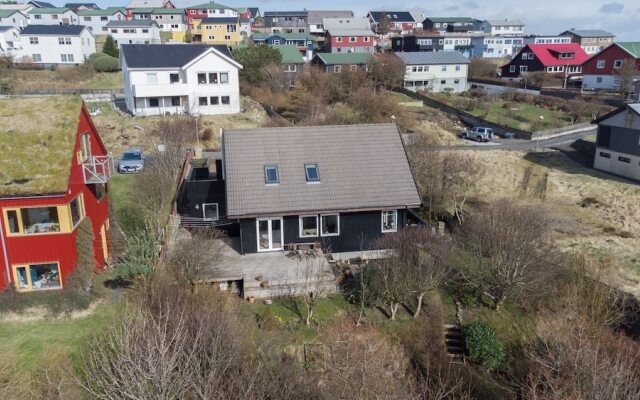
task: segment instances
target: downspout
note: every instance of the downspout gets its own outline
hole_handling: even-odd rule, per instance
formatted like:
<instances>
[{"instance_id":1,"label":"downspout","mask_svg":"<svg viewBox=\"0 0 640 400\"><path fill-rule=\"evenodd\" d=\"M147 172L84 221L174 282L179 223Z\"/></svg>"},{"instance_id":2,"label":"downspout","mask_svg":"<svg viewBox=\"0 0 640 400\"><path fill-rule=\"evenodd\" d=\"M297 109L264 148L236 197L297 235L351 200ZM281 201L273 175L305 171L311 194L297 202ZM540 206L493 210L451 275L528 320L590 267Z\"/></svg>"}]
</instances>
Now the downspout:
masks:
<instances>
[{"instance_id":1,"label":"downspout","mask_svg":"<svg viewBox=\"0 0 640 400\"><path fill-rule=\"evenodd\" d=\"M9 265L9 261L7 253L5 239L4 233L4 229L1 225L0 228L0 242L2 246L2 251L5 263L5 269L7 277L7 283L8 285L12 283Z\"/></svg>"}]
</instances>

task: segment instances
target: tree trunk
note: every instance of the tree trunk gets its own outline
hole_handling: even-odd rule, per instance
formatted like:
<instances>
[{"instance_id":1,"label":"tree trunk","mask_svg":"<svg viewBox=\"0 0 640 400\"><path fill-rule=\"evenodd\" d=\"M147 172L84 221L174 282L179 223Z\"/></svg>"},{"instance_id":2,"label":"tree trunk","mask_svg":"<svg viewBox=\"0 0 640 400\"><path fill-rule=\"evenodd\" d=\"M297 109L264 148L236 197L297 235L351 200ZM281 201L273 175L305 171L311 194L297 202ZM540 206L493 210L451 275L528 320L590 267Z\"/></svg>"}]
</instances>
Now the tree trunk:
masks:
<instances>
[{"instance_id":1,"label":"tree trunk","mask_svg":"<svg viewBox=\"0 0 640 400\"><path fill-rule=\"evenodd\" d=\"M391 319L393 321L395 321L395 319L397 311L399 304L400 303L393 303L390 305Z\"/></svg>"},{"instance_id":2,"label":"tree trunk","mask_svg":"<svg viewBox=\"0 0 640 400\"><path fill-rule=\"evenodd\" d=\"M306 321L306 325L309 326L311 322L312 316L313 318L313 310L309 310L307 314Z\"/></svg>"},{"instance_id":3,"label":"tree trunk","mask_svg":"<svg viewBox=\"0 0 640 400\"><path fill-rule=\"evenodd\" d=\"M494 300L494 308L496 312L498 312L500 311L500 307L503 303L505 301L506 297L505 295L499 295L501 296L497 296Z\"/></svg>"},{"instance_id":4,"label":"tree trunk","mask_svg":"<svg viewBox=\"0 0 640 400\"><path fill-rule=\"evenodd\" d=\"M422 293L419 294L417 298L417 307L413 315L413 317L414 319L418 317L421 311L423 296L426 294L422 292Z\"/></svg>"}]
</instances>

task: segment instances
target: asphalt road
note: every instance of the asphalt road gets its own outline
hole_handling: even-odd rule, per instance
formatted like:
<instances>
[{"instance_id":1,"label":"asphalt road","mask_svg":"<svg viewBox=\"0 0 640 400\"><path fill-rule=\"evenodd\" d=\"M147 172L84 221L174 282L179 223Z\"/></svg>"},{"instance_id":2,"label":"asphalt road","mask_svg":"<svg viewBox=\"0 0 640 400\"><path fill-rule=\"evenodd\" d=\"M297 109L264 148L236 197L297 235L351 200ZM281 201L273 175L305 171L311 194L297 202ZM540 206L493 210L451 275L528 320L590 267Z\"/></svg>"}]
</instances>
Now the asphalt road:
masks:
<instances>
[{"instance_id":1,"label":"asphalt road","mask_svg":"<svg viewBox=\"0 0 640 400\"><path fill-rule=\"evenodd\" d=\"M569 144L588 136L597 134L597 127L590 130L556 137L542 140L530 140L508 139L503 139L497 138L490 142L484 143L479 143L468 141L470 145L448 146L429 147L430 150L449 150L453 149L460 150L480 151L499 150L504 150L527 151L538 148L545 148Z\"/></svg>"}]
</instances>

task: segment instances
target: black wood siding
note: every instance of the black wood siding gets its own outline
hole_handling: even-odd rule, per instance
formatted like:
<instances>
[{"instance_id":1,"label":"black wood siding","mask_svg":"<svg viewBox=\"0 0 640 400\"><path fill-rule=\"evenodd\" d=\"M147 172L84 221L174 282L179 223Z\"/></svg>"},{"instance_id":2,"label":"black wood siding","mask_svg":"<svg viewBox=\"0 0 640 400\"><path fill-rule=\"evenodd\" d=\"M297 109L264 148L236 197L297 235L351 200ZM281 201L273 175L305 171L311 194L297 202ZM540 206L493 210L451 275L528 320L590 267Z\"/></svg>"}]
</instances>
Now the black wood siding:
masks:
<instances>
[{"instance_id":1,"label":"black wood siding","mask_svg":"<svg viewBox=\"0 0 640 400\"><path fill-rule=\"evenodd\" d=\"M443 51L444 45L444 38L441 36L406 36L402 37L396 37L392 38L392 50L395 52L430 52ZM431 39L432 43L431 45L417 45L417 39ZM441 40L443 44L439 44Z\"/></svg>"},{"instance_id":2,"label":"black wood siding","mask_svg":"<svg viewBox=\"0 0 640 400\"><path fill-rule=\"evenodd\" d=\"M366 212L340 213L340 236L299 238L299 216L283 216L284 234L284 244L319 242L325 251L338 252L347 252L374 249L376 239L382 236L381 227L381 211L370 211ZM240 234L243 254L253 253L257 252L256 218L240 220ZM398 229L406 227L407 211L401 208L398 212Z\"/></svg>"},{"instance_id":3,"label":"black wood siding","mask_svg":"<svg viewBox=\"0 0 640 400\"><path fill-rule=\"evenodd\" d=\"M522 53L525 52L529 53L532 51L527 47L525 47L506 65L502 67L501 72L502 70L501 77L514 78L520 76L520 66L527 65L527 72L533 72L544 71L546 70L544 66L540 61L536 55L533 60L528 59L524 61L522 58ZM510 66L515 66L515 72L510 72Z\"/></svg>"},{"instance_id":4,"label":"black wood siding","mask_svg":"<svg viewBox=\"0 0 640 400\"><path fill-rule=\"evenodd\" d=\"M598 134L597 145L601 147L607 148L613 151L636 156L640 156L640 131L634 129L603 125L601 124L598 128ZM603 130L610 132L610 136L608 146L604 142L601 137Z\"/></svg>"}]
</instances>

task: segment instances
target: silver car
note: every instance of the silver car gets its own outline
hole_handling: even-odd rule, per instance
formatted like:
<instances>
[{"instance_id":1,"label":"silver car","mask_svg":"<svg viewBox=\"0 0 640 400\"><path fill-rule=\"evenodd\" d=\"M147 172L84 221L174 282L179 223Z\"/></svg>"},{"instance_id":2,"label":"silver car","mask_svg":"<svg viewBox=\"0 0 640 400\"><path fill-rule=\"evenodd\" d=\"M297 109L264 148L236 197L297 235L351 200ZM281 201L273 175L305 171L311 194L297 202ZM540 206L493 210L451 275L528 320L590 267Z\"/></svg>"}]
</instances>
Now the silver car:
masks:
<instances>
[{"instance_id":1,"label":"silver car","mask_svg":"<svg viewBox=\"0 0 640 400\"><path fill-rule=\"evenodd\" d=\"M118 173L136 173L142 171L144 168L144 156L141 150L136 148L132 148L125 151L122 156L119 162L118 167Z\"/></svg>"}]
</instances>

